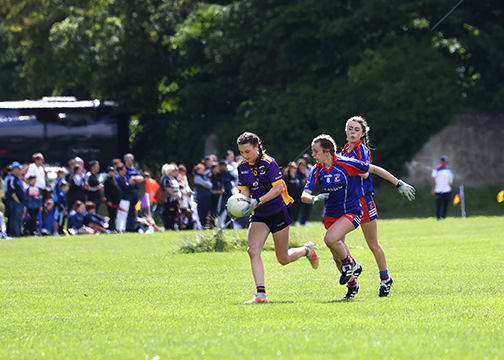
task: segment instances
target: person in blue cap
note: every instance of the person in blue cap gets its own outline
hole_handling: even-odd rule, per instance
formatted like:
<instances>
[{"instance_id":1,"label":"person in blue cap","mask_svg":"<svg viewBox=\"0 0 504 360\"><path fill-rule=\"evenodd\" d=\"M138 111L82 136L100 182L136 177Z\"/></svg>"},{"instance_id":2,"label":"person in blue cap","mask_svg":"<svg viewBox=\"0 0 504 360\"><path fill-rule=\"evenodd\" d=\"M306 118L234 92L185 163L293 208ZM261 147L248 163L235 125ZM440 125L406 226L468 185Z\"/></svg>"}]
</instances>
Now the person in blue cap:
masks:
<instances>
[{"instance_id":1,"label":"person in blue cap","mask_svg":"<svg viewBox=\"0 0 504 360\"><path fill-rule=\"evenodd\" d=\"M24 166L15 160L12 164L12 175L9 179L9 182L7 188L7 197L9 204L10 211L9 226L9 235L12 237L21 237L21 227L25 206L24 208L25 194L25 187L22 179Z\"/></svg>"}]
</instances>

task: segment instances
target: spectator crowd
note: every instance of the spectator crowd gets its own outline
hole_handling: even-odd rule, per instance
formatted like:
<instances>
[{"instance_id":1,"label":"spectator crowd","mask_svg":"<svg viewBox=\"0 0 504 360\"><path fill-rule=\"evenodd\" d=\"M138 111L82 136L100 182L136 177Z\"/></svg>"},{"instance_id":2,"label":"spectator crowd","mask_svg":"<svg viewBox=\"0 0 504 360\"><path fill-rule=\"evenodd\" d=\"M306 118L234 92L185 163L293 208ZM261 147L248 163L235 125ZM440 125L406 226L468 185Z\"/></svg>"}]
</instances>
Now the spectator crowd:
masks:
<instances>
[{"instance_id":1,"label":"spectator crowd","mask_svg":"<svg viewBox=\"0 0 504 360\"><path fill-rule=\"evenodd\" d=\"M2 170L1 179L3 194L4 213L0 213L1 236L7 237L50 235L103 234L133 232L149 233L163 230L156 223L162 223L165 231L203 229L217 227L240 228L248 226L248 219L242 218L231 221L225 208L228 198L237 192L238 164L242 160L240 155L236 159L233 151L228 150L225 159L220 160L214 155L207 155L192 170L188 176L186 165L170 163L162 165L159 182L152 178L148 171L140 172L135 166L133 154L125 154L122 159L116 158L101 172L101 164L96 160L89 161L86 168L83 160L78 157L70 160L67 168L54 168L44 167L44 157L42 153L35 153L30 164L26 166L16 161ZM295 201L291 209L294 221L306 225L312 205L301 203L300 198L303 186L310 169L309 158L306 154L296 162L291 162L284 170L284 176L289 192Z\"/></svg>"}]
</instances>

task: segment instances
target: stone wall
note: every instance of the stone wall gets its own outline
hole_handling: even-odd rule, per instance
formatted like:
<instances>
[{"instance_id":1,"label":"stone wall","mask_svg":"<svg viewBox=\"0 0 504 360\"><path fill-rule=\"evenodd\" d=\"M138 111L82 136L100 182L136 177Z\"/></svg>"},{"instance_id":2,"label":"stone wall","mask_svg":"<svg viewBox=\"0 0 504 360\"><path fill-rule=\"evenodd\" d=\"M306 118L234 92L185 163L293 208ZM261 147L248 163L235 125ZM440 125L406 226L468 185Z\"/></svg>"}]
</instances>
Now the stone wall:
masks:
<instances>
[{"instance_id":1,"label":"stone wall","mask_svg":"<svg viewBox=\"0 0 504 360\"><path fill-rule=\"evenodd\" d=\"M454 175L454 188L463 185L467 187L480 188L490 186L504 186L504 113L463 113L455 116L450 125L437 134L432 136L407 166L409 175L403 179L418 188L430 188L432 168L438 165L441 155L447 155L449 159L449 165Z\"/></svg>"}]
</instances>

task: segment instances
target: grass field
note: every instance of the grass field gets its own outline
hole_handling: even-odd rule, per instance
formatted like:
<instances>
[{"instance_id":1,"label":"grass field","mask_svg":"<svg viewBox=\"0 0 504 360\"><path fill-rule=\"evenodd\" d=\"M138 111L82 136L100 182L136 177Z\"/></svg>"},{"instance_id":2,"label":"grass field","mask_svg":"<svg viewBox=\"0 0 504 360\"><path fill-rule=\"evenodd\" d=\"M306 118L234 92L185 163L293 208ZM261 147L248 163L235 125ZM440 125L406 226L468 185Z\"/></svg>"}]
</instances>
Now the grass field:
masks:
<instances>
[{"instance_id":1,"label":"grass field","mask_svg":"<svg viewBox=\"0 0 504 360\"><path fill-rule=\"evenodd\" d=\"M380 241L385 250L394 284L389 298L378 298L378 269L359 229L348 236L347 241L353 254L365 268L359 280L361 290L354 301L340 301L347 288L338 285L338 275L328 250L323 244L323 227L319 223L308 227L291 227L291 239L298 243L316 241L321 262L319 269L313 270L305 258L283 267L277 263L273 251L263 252L269 304L245 305L243 301L250 299L254 287L248 257L245 251L186 254L177 252L183 242L192 240L197 236L211 238L212 232L200 232L28 238L0 242L1 291L0 296L0 359L352 359L504 359L504 242L502 217L472 217L467 219L451 218L439 222L433 219L379 220ZM246 231L225 230L225 240L232 241L246 237Z\"/></svg>"}]
</instances>

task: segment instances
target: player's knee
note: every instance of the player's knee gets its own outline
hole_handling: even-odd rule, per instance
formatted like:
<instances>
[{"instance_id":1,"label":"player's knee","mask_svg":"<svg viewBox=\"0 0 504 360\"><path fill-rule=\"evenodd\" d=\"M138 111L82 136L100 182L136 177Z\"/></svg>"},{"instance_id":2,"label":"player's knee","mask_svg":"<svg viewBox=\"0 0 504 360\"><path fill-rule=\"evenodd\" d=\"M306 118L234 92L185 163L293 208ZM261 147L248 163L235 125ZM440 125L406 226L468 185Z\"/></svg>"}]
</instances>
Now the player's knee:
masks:
<instances>
[{"instance_id":1,"label":"player's knee","mask_svg":"<svg viewBox=\"0 0 504 360\"><path fill-rule=\"evenodd\" d=\"M247 251L249 255L251 258L257 256L259 256L261 252L261 249L259 248L252 247L248 247Z\"/></svg>"},{"instance_id":2,"label":"player's knee","mask_svg":"<svg viewBox=\"0 0 504 360\"><path fill-rule=\"evenodd\" d=\"M327 236L327 233L324 237L324 241L327 246L330 247L335 244L337 243L338 239L336 239L333 237Z\"/></svg>"},{"instance_id":3,"label":"player's knee","mask_svg":"<svg viewBox=\"0 0 504 360\"><path fill-rule=\"evenodd\" d=\"M280 264L284 266L288 264L289 264L289 260L288 256L286 257L278 257L277 255L277 259Z\"/></svg>"}]
</instances>

